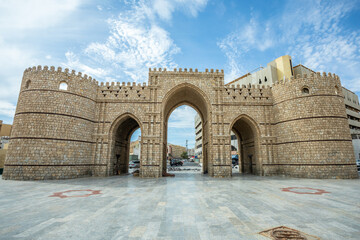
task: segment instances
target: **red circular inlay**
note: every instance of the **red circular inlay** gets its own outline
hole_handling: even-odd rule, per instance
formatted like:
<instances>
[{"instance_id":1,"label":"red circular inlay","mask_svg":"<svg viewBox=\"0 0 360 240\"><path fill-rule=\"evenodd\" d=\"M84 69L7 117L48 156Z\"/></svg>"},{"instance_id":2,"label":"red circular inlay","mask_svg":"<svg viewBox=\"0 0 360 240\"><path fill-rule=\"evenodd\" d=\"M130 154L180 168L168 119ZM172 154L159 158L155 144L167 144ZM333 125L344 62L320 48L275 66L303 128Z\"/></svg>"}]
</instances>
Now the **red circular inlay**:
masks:
<instances>
[{"instance_id":1,"label":"red circular inlay","mask_svg":"<svg viewBox=\"0 0 360 240\"><path fill-rule=\"evenodd\" d=\"M93 195L101 194L100 190L93 190L87 189L89 190L69 190L61 192L57 192L50 196L49 197L69 198L70 197L87 197ZM66 193L71 193L74 192L88 192L88 193L80 195L66 195Z\"/></svg>"},{"instance_id":2,"label":"red circular inlay","mask_svg":"<svg viewBox=\"0 0 360 240\"><path fill-rule=\"evenodd\" d=\"M331 193L321 189L317 189L306 187L289 187L287 188L282 188L282 191L286 192L290 192L298 194L311 194L320 195L324 193ZM301 191L301 190L305 190L305 191ZM309 191L306 191L307 189ZM296 191L297 190L299 191Z\"/></svg>"}]
</instances>

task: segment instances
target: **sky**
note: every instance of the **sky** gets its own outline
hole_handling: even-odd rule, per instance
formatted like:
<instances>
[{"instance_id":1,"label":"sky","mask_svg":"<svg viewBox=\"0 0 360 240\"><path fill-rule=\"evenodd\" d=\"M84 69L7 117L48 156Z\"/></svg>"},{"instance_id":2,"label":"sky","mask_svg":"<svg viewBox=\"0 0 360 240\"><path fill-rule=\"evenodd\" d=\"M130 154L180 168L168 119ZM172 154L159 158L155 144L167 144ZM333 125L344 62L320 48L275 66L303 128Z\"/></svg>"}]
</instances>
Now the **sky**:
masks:
<instances>
[{"instance_id":1,"label":"sky","mask_svg":"<svg viewBox=\"0 0 360 240\"><path fill-rule=\"evenodd\" d=\"M272 1L208 0L107 0L100 1L90 0L0 0L0 120L11 124L13 120L23 72L27 67L43 65L68 68L85 73L100 81L134 81L139 83L147 81L149 67L184 68L197 68L203 72L205 68L224 69L226 83L283 55L291 55L294 66L300 63L316 71L334 72L341 77L342 85L360 95L360 0L327 1L315 0ZM183 106L174 111L169 120L169 130L174 131L175 137L167 142L184 145L187 138L190 142L192 128L195 111L189 107ZM174 116L182 116L181 121Z\"/></svg>"}]
</instances>

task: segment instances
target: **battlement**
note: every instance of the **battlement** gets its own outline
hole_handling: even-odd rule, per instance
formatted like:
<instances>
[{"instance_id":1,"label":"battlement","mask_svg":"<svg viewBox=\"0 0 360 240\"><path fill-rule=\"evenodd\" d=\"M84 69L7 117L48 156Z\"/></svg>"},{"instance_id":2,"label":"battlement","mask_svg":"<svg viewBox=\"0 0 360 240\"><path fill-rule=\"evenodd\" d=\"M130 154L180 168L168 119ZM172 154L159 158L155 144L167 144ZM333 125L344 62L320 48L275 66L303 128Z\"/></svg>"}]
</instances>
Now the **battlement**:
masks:
<instances>
[{"instance_id":1,"label":"battlement","mask_svg":"<svg viewBox=\"0 0 360 240\"><path fill-rule=\"evenodd\" d=\"M98 81L94 78L91 77L86 74L83 75L82 72L76 72L75 70L71 70L71 73L70 71L67 67L66 69L65 67L64 72L61 67L58 67L56 71L54 66L51 66L51 67L38 65L37 67L33 66L26 69L25 68L24 75L25 76L29 74L43 73L43 72L47 73L51 73L56 74L54 73L62 74L66 75L70 77L76 77L80 80L88 81L91 83L98 85Z\"/></svg>"},{"instance_id":2,"label":"battlement","mask_svg":"<svg viewBox=\"0 0 360 240\"><path fill-rule=\"evenodd\" d=\"M174 68L173 71L167 71L167 70L165 67L164 69L160 68L152 68L154 69L149 68L149 74L156 73L156 74L161 73L180 74L188 73L195 74L211 74L224 75L224 71L222 68L221 70L215 69L216 70L212 69L205 69L205 72L199 72L197 68L196 68L193 70L192 68L186 69L188 68L178 68L180 69Z\"/></svg>"},{"instance_id":3,"label":"battlement","mask_svg":"<svg viewBox=\"0 0 360 240\"><path fill-rule=\"evenodd\" d=\"M307 74L303 74L303 75L298 74L294 77L288 78L278 81L274 83L274 86L278 85L293 84L297 83L300 80L319 80L319 83L328 84L340 84L340 79L338 75L330 73L323 72L322 76L320 72L316 72L316 73Z\"/></svg>"},{"instance_id":4,"label":"battlement","mask_svg":"<svg viewBox=\"0 0 360 240\"><path fill-rule=\"evenodd\" d=\"M230 101L233 102L246 102L253 101L260 102L271 103L272 99L272 95L271 88L269 85L265 86L266 85L253 85L249 84L247 85L233 84L228 86L224 86L225 91L224 92L224 100L228 102Z\"/></svg>"}]
</instances>

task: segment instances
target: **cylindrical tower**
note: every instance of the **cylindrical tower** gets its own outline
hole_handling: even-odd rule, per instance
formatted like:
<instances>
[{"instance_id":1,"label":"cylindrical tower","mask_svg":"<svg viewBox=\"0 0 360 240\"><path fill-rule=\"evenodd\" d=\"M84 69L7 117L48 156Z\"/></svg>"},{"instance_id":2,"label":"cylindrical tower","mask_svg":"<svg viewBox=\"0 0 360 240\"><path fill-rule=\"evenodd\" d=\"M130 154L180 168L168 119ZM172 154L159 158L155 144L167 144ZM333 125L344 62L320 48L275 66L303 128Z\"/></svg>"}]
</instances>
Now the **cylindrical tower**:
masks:
<instances>
[{"instance_id":1,"label":"cylindrical tower","mask_svg":"<svg viewBox=\"0 0 360 240\"><path fill-rule=\"evenodd\" d=\"M294 79L282 81L274 85L272 89L274 102L274 125L277 136L277 162L273 165L265 167L264 175L286 175L296 177L321 178L356 178L358 177L347 118L341 88L341 84L338 76L317 73L310 76L298 76Z\"/></svg>"},{"instance_id":2,"label":"cylindrical tower","mask_svg":"<svg viewBox=\"0 0 360 240\"><path fill-rule=\"evenodd\" d=\"M72 178L91 175L93 163L92 155L93 139L93 133L95 121L95 115L97 84L95 80L80 73L76 75L74 69L70 74L68 69L58 69L39 66L27 69L24 73L12 130L10 143L4 169L3 179L26 180L57 179Z\"/></svg>"}]
</instances>

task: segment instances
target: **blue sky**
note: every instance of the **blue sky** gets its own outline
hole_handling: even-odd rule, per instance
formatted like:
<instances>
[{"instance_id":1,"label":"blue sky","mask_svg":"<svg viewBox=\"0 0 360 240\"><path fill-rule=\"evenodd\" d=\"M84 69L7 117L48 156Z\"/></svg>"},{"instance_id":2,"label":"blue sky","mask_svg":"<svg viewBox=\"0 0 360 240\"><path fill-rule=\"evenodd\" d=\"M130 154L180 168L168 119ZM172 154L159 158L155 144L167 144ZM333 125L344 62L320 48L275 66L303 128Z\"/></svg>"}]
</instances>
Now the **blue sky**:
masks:
<instances>
[{"instance_id":1,"label":"blue sky","mask_svg":"<svg viewBox=\"0 0 360 240\"><path fill-rule=\"evenodd\" d=\"M292 56L294 65L300 63L317 71L333 72L340 76L343 85L358 94L360 93L360 1L333 1L299 0L289 1L191 0L116 0L95 1L91 0L15 0L11 1L0 0L0 119L12 124L23 70L29 66L42 65L67 67L85 73L101 81L131 81L142 82L147 81L148 67L166 67L170 69L174 67L206 69L204 68L225 69L225 80L229 81L273 60L282 55L288 54ZM190 114L180 124L171 117L170 124L174 130L178 144L185 143L186 138L190 138L190 132L187 136L185 131L194 131L180 126L193 126L193 114L187 106L177 109L179 115Z\"/></svg>"}]
</instances>

